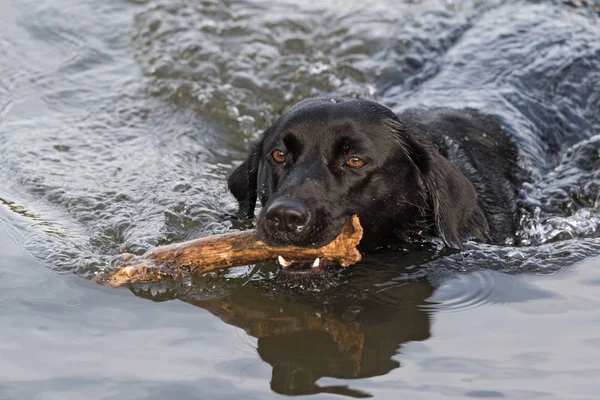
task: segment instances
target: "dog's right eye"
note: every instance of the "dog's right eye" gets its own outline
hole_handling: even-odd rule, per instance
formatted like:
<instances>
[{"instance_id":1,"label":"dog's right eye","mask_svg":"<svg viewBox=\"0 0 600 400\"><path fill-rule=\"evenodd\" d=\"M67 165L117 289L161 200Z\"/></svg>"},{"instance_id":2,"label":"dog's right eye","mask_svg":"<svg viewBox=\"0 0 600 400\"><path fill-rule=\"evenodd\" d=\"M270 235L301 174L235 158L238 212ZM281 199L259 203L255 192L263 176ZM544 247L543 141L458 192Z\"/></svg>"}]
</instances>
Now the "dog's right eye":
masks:
<instances>
[{"instance_id":1,"label":"dog's right eye","mask_svg":"<svg viewBox=\"0 0 600 400\"><path fill-rule=\"evenodd\" d=\"M272 152L272 157L275 162L280 164L285 162L286 160L286 156L287 156L285 152L281 150L277 149Z\"/></svg>"}]
</instances>

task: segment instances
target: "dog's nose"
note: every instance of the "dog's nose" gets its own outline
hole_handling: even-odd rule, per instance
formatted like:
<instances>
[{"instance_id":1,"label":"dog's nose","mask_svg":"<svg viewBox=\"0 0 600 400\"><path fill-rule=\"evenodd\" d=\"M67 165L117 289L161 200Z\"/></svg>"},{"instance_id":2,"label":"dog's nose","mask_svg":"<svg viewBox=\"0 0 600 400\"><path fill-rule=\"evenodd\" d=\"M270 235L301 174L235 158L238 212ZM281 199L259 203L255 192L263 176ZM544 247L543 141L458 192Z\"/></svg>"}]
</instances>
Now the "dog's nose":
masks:
<instances>
[{"instance_id":1,"label":"dog's nose","mask_svg":"<svg viewBox=\"0 0 600 400\"><path fill-rule=\"evenodd\" d=\"M277 199L267 209L265 215L267 222L277 230L290 232L290 233L299 231L305 226L309 218L309 211L307 206L303 201L287 199Z\"/></svg>"}]
</instances>

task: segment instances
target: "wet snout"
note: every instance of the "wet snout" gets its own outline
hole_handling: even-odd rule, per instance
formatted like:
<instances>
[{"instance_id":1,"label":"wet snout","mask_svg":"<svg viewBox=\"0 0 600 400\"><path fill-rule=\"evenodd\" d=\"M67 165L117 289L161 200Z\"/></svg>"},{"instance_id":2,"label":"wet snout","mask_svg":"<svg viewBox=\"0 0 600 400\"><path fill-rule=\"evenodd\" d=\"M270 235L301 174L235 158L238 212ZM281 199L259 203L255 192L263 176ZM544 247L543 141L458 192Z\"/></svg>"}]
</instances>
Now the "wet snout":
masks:
<instances>
[{"instance_id":1,"label":"wet snout","mask_svg":"<svg viewBox=\"0 0 600 400\"><path fill-rule=\"evenodd\" d=\"M308 206L305 201L300 199L280 198L272 202L266 210L264 215L266 227L269 231L284 237L290 237L301 233L306 227L309 221L311 214Z\"/></svg>"}]
</instances>

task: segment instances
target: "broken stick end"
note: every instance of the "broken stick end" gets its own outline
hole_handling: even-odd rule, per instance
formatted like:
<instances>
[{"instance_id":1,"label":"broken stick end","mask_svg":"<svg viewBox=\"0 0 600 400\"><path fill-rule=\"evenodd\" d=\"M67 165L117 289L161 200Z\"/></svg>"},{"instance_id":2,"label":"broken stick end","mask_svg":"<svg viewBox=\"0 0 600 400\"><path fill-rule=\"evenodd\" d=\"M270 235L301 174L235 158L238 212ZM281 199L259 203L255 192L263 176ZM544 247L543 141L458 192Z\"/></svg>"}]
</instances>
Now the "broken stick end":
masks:
<instances>
[{"instance_id":1,"label":"broken stick end","mask_svg":"<svg viewBox=\"0 0 600 400\"><path fill-rule=\"evenodd\" d=\"M326 246L331 248L332 259L336 261L343 267L347 267L356 263L362 259L362 256L357 247L361 240L363 235L363 229L357 215L353 215L344 225L340 234L331 244Z\"/></svg>"},{"instance_id":2,"label":"broken stick end","mask_svg":"<svg viewBox=\"0 0 600 400\"><path fill-rule=\"evenodd\" d=\"M130 253L124 253L112 259L106 272L96 277L95 282L109 287L118 287L135 282L156 279L158 275L149 264L148 260Z\"/></svg>"}]
</instances>

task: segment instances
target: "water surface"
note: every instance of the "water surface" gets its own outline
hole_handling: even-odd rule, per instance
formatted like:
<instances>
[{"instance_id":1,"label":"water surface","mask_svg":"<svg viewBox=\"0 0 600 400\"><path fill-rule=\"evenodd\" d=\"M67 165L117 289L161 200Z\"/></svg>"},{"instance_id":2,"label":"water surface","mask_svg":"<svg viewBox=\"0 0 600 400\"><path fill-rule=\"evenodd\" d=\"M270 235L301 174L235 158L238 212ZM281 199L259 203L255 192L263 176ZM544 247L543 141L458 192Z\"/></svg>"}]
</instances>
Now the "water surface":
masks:
<instances>
[{"instance_id":1,"label":"water surface","mask_svg":"<svg viewBox=\"0 0 600 400\"><path fill-rule=\"evenodd\" d=\"M8 0L0 3L0 318L0 397L9 399L98 398L269 398L284 395L319 394L321 398L357 397L434 399L486 397L503 398L595 399L600 388L599 238L600 138L600 5L589 1L579 8L565 2L467 1L344 2L147 0L137 1ZM88 280L104 270L112 256L125 252L141 253L153 246L248 227L229 220L237 205L225 186L225 175L244 158L247 147L286 107L309 95L355 95L380 101L397 111L416 106L475 107L498 116L519 142L532 182L524 187L521 228L515 242L499 247L470 243L462 254L444 250L384 251L366 257L363 263L319 281L283 281L272 264L236 268L227 272L158 285L142 285L126 289L106 289Z\"/></svg>"}]
</instances>

